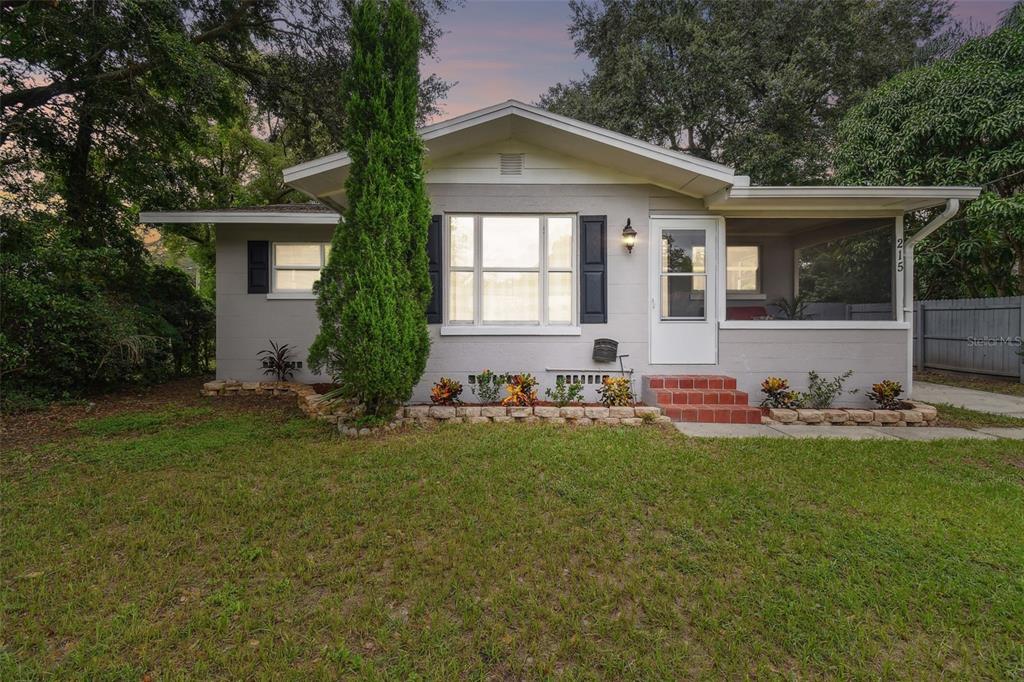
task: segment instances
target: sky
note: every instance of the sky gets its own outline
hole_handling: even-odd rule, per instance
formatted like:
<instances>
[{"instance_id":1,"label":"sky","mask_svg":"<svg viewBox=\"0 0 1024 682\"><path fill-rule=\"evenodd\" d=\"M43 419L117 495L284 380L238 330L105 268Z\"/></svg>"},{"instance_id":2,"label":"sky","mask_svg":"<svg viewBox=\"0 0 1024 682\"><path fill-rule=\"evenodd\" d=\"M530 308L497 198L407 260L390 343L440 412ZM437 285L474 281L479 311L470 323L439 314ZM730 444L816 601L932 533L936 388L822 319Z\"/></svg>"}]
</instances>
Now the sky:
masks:
<instances>
[{"instance_id":1,"label":"sky","mask_svg":"<svg viewBox=\"0 0 1024 682\"><path fill-rule=\"evenodd\" d=\"M440 18L440 25L445 34L440 41L435 60L423 63L423 71L436 73L447 81L456 83L449 93L438 119L445 119L510 99L533 103L552 84L580 78L591 66L587 57L577 57L571 37L567 30L571 16L567 1L554 0L466 0L465 4ZM964 23L990 29L998 22L1000 13L1012 4L1012 0L955 0L953 16Z\"/></svg>"}]
</instances>

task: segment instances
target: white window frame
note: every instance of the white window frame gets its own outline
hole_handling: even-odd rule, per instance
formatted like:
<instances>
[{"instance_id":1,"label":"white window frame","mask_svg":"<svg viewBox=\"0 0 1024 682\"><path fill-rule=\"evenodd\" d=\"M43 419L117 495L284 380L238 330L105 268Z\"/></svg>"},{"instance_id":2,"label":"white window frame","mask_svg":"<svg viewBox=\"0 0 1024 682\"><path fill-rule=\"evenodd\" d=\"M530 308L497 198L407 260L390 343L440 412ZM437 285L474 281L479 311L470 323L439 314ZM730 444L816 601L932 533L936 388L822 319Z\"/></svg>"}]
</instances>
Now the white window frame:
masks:
<instances>
[{"instance_id":1,"label":"white window frame","mask_svg":"<svg viewBox=\"0 0 1024 682\"><path fill-rule=\"evenodd\" d=\"M303 241L279 241L270 243L271 250L270 293L267 298L314 298L313 289L297 290L291 289L279 290L276 285L276 271L281 270L314 270L321 272L326 265L327 257L326 251L331 242ZM292 265L278 267L276 260L276 246L314 246L319 246L320 266L298 266Z\"/></svg>"},{"instance_id":2,"label":"white window frame","mask_svg":"<svg viewBox=\"0 0 1024 682\"><path fill-rule=\"evenodd\" d=\"M728 282L729 267L728 250L733 247L756 248L757 254L756 288L752 290L742 289L727 289L727 294L735 295L736 298L741 298L745 296L758 296L763 294L763 251L762 244L750 242L743 242L739 243L727 243L725 257L726 281Z\"/></svg>"},{"instance_id":3,"label":"white window frame","mask_svg":"<svg viewBox=\"0 0 1024 682\"><path fill-rule=\"evenodd\" d=\"M574 213L511 213L455 211L444 214L442 234L444 295L443 300L444 320L441 335L577 335L581 333L578 325L579 277L578 252L579 226L578 215ZM538 218L540 223L538 267L483 267L483 220L488 217L513 217ZM539 320L511 321L484 321L483 316L483 275L488 272L537 273L539 280L538 292ZM569 218L572 224L571 267L551 267L548 263L548 221L553 218ZM473 272L474 288L473 297L474 317L472 321L450 319L451 272ZM550 322L548 304L548 276L552 273L569 273L571 284L571 320ZM451 219L470 216L473 220L473 266L451 266Z\"/></svg>"}]
</instances>

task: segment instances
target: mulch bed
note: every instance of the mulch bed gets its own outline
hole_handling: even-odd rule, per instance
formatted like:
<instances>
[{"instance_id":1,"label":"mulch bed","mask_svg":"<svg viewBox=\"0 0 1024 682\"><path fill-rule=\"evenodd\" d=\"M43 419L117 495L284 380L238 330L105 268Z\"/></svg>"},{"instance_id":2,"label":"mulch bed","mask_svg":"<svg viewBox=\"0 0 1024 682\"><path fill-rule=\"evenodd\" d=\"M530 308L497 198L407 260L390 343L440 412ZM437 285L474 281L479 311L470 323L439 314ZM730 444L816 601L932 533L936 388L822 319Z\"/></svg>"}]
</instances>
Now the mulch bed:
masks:
<instances>
[{"instance_id":1,"label":"mulch bed","mask_svg":"<svg viewBox=\"0 0 1024 682\"><path fill-rule=\"evenodd\" d=\"M85 402L65 405L55 404L43 410L0 416L0 443L3 449L29 449L43 444L75 437L82 434L75 425L82 420L136 412L159 410L172 405L186 407L214 407L219 411L230 413L260 412L266 414L268 402L288 416L300 414L293 396L238 396L229 401L213 401L200 395L201 385L212 377L194 377L176 380L150 387L130 387L107 394L88 398Z\"/></svg>"}]
</instances>

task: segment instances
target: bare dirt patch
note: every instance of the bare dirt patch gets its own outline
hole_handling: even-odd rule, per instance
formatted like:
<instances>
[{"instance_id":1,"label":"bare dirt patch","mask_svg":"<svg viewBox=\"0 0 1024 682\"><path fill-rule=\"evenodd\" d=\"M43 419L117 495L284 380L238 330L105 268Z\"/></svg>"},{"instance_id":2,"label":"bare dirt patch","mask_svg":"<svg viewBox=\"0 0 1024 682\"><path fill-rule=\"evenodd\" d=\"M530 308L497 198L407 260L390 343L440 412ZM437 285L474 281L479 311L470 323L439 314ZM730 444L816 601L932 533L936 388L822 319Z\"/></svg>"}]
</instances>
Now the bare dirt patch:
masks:
<instances>
[{"instance_id":1,"label":"bare dirt patch","mask_svg":"<svg viewBox=\"0 0 1024 682\"><path fill-rule=\"evenodd\" d=\"M43 410L2 416L0 420L0 444L4 449L23 450L81 435L77 425L82 420L163 409L170 406L191 407L214 407L218 413L236 413L278 411L288 415L300 414L293 396L238 396L225 400L200 396L200 388L211 377L197 377L176 380L155 386L126 388L106 395L91 397L88 401L76 404L54 404Z\"/></svg>"}]
</instances>

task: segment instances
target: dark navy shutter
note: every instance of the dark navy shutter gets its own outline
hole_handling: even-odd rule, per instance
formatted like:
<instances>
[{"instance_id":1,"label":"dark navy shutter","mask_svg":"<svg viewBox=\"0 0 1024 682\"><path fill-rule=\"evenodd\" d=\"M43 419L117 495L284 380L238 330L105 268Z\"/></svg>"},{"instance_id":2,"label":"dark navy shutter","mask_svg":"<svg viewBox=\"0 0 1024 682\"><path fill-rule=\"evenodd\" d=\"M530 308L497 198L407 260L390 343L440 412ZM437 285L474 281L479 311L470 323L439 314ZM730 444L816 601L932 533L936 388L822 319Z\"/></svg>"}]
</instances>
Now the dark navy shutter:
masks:
<instances>
[{"instance_id":1,"label":"dark navy shutter","mask_svg":"<svg viewBox=\"0 0 1024 682\"><path fill-rule=\"evenodd\" d=\"M607 323L607 216L580 216L580 322L584 324L593 323Z\"/></svg>"},{"instance_id":2,"label":"dark navy shutter","mask_svg":"<svg viewBox=\"0 0 1024 682\"><path fill-rule=\"evenodd\" d=\"M269 294L269 278L270 264L269 241L248 241L247 245L248 261L248 285L247 290L249 294Z\"/></svg>"},{"instance_id":3,"label":"dark navy shutter","mask_svg":"<svg viewBox=\"0 0 1024 682\"><path fill-rule=\"evenodd\" d=\"M428 232L427 248L428 260L428 269L432 290L430 301L427 310L427 323L442 323L443 280L442 275L442 215L433 215L431 221Z\"/></svg>"}]
</instances>

